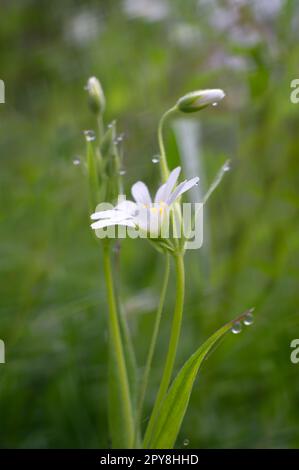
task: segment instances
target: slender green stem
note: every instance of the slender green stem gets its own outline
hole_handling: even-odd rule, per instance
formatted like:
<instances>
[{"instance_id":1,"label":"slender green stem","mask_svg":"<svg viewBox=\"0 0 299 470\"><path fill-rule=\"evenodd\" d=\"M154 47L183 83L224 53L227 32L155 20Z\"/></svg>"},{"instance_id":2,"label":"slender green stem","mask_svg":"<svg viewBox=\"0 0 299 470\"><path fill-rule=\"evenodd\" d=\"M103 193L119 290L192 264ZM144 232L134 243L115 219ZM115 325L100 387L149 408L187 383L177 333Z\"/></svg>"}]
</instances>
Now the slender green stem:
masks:
<instances>
[{"instance_id":1,"label":"slender green stem","mask_svg":"<svg viewBox=\"0 0 299 470\"><path fill-rule=\"evenodd\" d=\"M158 140L160 151L160 160L161 176L164 183L167 179L169 175L169 170L167 162L166 154L163 137L163 127L165 122L168 117L176 111L176 107L173 107L164 113L160 120L158 128Z\"/></svg>"},{"instance_id":2,"label":"slender green stem","mask_svg":"<svg viewBox=\"0 0 299 470\"><path fill-rule=\"evenodd\" d=\"M181 328L183 310L185 285L184 262L183 255L180 253L175 255L176 279L176 300L173 318L170 338L168 350L162 378L154 406L146 432L144 440L144 446L146 449L151 439L153 430L159 411L160 405L168 389L172 375L176 354Z\"/></svg>"},{"instance_id":3,"label":"slender green stem","mask_svg":"<svg viewBox=\"0 0 299 470\"><path fill-rule=\"evenodd\" d=\"M97 117L98 128L99 136L99 141L100 143L102 139L104 134L104 124L103 117L102 113L99 113Z\"/></svg>"},{"instance_id":4,"label":"slender green stem","mask_svg":"<svg viewBox=\"0 0 299 470\"><path fill-rule=\"evenodd\" d=\"M123 411L126 429L127 431L127 445L129 449L133 446L134 432L134 424L128 379L126 366L121 336L114 289L110 255L109 247L107 244L104 248L104 269L107 291L109 310L109 335L115 355L118 370L121 393L120 401L122 400Z\"/></svg>"},{"instance_id":5,"label":"slender green stem","mask_svg":"<svg viewBox=\"0 0 299 470\"><path fill-rule=\"evenodd\" d=\"M136 422L136 429L139 428L142 415L142 411L147 388L149 376L156 345L160 324L162 314L164 305L168 282L169 277L170 265L170 260L169 254L166 254L165 267L162 288L158 308L156 314L155 322L152 336L149 350L146 363L144 372L141 383L140 392L137 411Z\"/></svg>"}]
</instances>

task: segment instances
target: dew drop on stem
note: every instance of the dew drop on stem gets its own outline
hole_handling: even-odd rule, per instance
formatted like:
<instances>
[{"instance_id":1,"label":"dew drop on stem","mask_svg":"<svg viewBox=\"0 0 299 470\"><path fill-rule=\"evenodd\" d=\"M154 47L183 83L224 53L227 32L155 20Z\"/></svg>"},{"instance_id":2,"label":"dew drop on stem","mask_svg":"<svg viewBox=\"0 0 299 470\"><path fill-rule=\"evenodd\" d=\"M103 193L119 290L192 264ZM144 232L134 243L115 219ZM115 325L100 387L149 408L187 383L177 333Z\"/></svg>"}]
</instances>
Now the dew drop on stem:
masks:
<instances>
[{"instance_id":1,"label":"dew drop on stem","mask_svg":"<svg viewBox=\"0 0 299 470\"><path fill-rule=\"evenodd\" d=\"M159 155L156 155L152 157L152 163L157 164L155 163L159 163L160 157Z\"/></svg>"},{"instance_id":2,"label":"dew drop on stem","mask_svg":"<svg viewBox=\"0 0 299 470\"><path fill-rule=\"evenodd\" d=\"M85 130L84 133L85 138L87 142L90 142L95 140L96 136L94 131L92 130Z\"/></svg>"}]
</instances>

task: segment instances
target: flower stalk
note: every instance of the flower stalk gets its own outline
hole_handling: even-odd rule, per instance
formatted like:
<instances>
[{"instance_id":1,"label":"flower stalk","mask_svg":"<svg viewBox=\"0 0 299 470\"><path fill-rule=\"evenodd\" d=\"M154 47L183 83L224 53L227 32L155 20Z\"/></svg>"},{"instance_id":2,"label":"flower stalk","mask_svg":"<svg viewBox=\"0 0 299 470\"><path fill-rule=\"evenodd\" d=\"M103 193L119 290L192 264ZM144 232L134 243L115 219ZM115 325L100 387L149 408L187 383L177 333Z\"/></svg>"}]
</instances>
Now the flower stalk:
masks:
<instances>
[{"instance_id":1,"label":"flower stalk","mask_svg":"<svg viewBox=\"0 0 299 470\"><path fill-rule=\"evenodd\" d=\"M103 267L107 293L108 309L109 350L109 372L111 376L108 387L109 401L109 426L113 447L120 445L126 448L132 448L134 443L134 422L127 361L125 347L129 343L128 339L123 337L122 325L119 313L119 304L114 282L110 250L111 244L109 240L103 240ZM98 126L98 147L94 145L95 135L90 135L93 131L85 131L87 146L86 158L89 188L91 212L102 200L113 202L119 191L119 156L115 142L115 122L105 133L103 117L106 102L101 84L96 77L90 77L87 83L86 89L88 93L89 105L96 118ZM113 416L113 405L111 399L117 393L118 405L117 409L119 428L114 423L110 417L110 412Z\"/></svg>"},{"instance_id":2,"label":"flower stalk","mask_svg":"<svg viewBox=\"0 0 299 470\"><path fill-rule=\"evenodd\" d=\"M118 318L117 309L111 265L110 250L109 243L104 244L103 256L104 272L106 284L109 310L109 341L111 341L115 356L117 366L120 385L122 406L123 408L123 414L125 422L125 426L127 433L127 448L131 448L133 446L134 434L134 424L132 408L128 378L124 355L119 322Z\"/></svg>"},{"instance_id":3,"label":"flower stalk","mask_svg":"<svg viewBox=\"0 0 299 470\"><path fill-rule=\"evenodd\" d=\"M146 432L144 442L145 449L148 442L149 442L152 436L152 432L159 412L160 405L164 398L169 386L175 361L178 343L180 335L183 311L185 286L185 275L183 254L174 255L176 274L176 298L170 338L167 355L162 378L156 398L154 406Z\"/></svg>"},{"instance_id":4,"label":"flower stalk","mask_svg":"<svg viewBox=\"0 0 299 470\"><path fill-rule=\"evenodd\" d=\"M160 165L162 181L165 183L169 176L169 170L167 161L165 148L163 136L163 130L165 122L176 110L176 107L172 107L164 113L159 122L158 129L158 140L160 152Z\"/></svg>"},{"instance_id":5,"label":"flower stalk","mask_svg":"<svg viewBox=\"0 0 299 470\"><path fill-rule=\"evenodd\" d=\"M170 267L170 258L169 254L165 254L165 268L162 287L160 298L155 320L153 332L150 345L146 363L144 372L141 383L140 390L140 394L138 403L136 423L136 430L140 427L142 415L143 406L148 384L149 377L153 358L157 341L161 319L162 314L164 306L165 300L169 277Z\"/></svg>"}]
</instances>

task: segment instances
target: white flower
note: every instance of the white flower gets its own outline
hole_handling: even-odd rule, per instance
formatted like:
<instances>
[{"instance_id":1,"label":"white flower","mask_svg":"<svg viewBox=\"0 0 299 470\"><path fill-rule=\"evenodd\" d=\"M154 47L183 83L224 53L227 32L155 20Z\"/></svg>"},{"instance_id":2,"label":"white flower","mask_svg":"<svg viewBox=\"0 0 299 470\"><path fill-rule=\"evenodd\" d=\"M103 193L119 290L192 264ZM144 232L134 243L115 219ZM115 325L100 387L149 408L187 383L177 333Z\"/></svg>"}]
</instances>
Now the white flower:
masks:
<instances>
[{"instance_id":1,"label":"white flower","mask_svg":"<svg viewBox=\"0 0 299 470\"><path fill-rule=\"evenodd\" d=\"M177 107L180 111L188 113L195 112L200 110L211 104L216 104L220 101L225 97L225 93L220 89L208 89L204 90L200 90L188 93L179 99L177 103Z\"/></svg>"},{"instance_id":2,"label":"white flower","mask_svg":"<svg viewBox=\"0 0 299 470\"><path fill-rule=\"evenodd\" d=\"M171 172L167 181L158 189L153 202L148 189L144 183L140 181L134 184L131 189L132 195L136 202L126 200L121 202L117 206L110 210L96 212L91 215L91 219L98 220L90 225L94 230L115 225L121 225L140 229L156 237L160 233L162 225L169 220L169 212L173 204L182 194L190 189L198 183L199 179L198 177L183 181L174 188L182 168L178 167Z\"/></svg>"}]
</instances>

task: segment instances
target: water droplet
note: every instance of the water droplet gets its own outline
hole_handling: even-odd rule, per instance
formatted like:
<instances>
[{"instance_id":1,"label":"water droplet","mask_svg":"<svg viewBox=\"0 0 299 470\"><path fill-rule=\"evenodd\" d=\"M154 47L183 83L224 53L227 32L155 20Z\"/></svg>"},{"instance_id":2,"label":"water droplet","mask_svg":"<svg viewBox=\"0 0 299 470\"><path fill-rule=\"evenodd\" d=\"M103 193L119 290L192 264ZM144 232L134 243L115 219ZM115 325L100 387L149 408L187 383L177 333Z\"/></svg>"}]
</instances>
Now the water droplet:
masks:
<instances>
[{"instance_id":1,"label":"water droplet","mask_svg":"<svg viewBox=\"0 0 299 470\"><path fill-rule=\"evenodd\" d=\"M184 439L183 444L185 447L189 445L190 442L189 439Z\"/></svg>"},{"instance_id":2,"label":"water droplet","mask_svg":"<svg viewBox=\"0 0 299 470\"><path fill-rule=\"evenodd\" d=\"M249 326L253 324L254 322L254 317L252 313L252 311L249 311L246 315L243 320L243 324L246 326Z\"/></svg>"},{"instance_id":3,"label":"water droplet","mask_svg":"<svg viewBox=\"0 0 299 470\"><path fill-rule=\"evenodd\" d=\"M156 155L152 157L152 161L154 164L159 163L160 157L159 155Z\"/></svg>"},{"instance_id":4,"label":"water droplet","mask_svg":"<svg viewBox=\"0 0 299 470\"><path fill-rule=\"evenodd\" d=\"M123 176L124 175L126 174L126 170L125 169L121 169L120 171L119 169L119 175Z\"/></svg>"},{"instance_id":5,"label":"water droplet","mask_svg":"<svg viewBox=\"0 0 299 470\"><path fill-rule=\"evenodd\" d=\"M231 166L230 162L226 162L223 166L223 171L225 172L230 171L231 167Z\"/></svg>"},{"instance_id":6,"label":"water droplet","mask_svg":"<svg viewBox=\"0 0 299 470\"><path fill-rule=\"evenodd\" d=\"M218 106L218 102L213 102L215 103L212 103L213 108L214 107Z\"/></svg>"},{"instance_id":7,"label":"water droplet","mask_svg":"<svg viewBox=\"0 0 299 470\"><path fill-rule=\"evenodd\" d=\"M73 165L77 166L80 165L81 161L79 157L75 157L73 160Z\"/></svg>"},{"instance_id":8,"label":"water droplet","mask_svg":"<svg viewBox=\"0 0 299 470\"><path fill-rule=\"evenodd\" d=\"M239 334L242 330L242 326L240 322L238 321L236 322L235 322L231 329L231 332L234 334Z\"/></svg>"},{"instance_id":9,"label":"water droplet","mask_svg":"<svg viewBox=\"0 0 299 470\"><path fill-rule=\"evenodd\" d=\"M89 142L94 141L96 137L95 132L92 130L85 130L84 133L86 141Z\"/></svg>"},{"instance_id":10,"label":"water droplet","mask_svg":"<svg viewBox=\"0 0 299 470\"><path fill-rule=\"evenodd\" d=\"M110 129L110 128L114 127L116 121L114 119L112 122L108 124L108 128Z\"/></svg>"}]
</instances>

